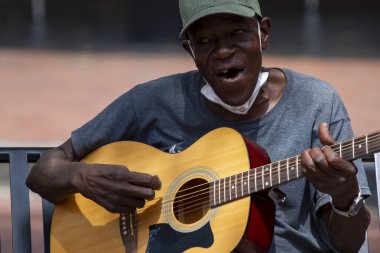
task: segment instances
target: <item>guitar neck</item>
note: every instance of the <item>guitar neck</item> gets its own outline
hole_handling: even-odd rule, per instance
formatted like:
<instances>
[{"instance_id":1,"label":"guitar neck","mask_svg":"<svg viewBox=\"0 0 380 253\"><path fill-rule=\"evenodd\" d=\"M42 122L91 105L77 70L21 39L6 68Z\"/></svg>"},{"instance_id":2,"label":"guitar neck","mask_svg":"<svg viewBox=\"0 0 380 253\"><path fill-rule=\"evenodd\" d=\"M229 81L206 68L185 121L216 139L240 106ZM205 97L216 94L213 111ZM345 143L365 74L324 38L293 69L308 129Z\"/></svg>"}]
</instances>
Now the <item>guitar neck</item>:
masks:
<instances>
[{"instance_id":1,"label":"guitar neck","mask_svg":"<svg viewBox=\"0 0 380 253\"><path fill-rule=\"evenodd\" d=\"M301 155L297 155L286 159L255 168L248 171L217 180L210 183L209 197L211 206L218 206L247 196L253 193L268 189L275 186L288 182L303 176L301 172ZM373 133L364 135L360 137L347 141L337 143L331 146L332 149L339 154L341 158L350 161L368 156L380 151L380 131L378 131Z\"/></svg>"}]
</instances>

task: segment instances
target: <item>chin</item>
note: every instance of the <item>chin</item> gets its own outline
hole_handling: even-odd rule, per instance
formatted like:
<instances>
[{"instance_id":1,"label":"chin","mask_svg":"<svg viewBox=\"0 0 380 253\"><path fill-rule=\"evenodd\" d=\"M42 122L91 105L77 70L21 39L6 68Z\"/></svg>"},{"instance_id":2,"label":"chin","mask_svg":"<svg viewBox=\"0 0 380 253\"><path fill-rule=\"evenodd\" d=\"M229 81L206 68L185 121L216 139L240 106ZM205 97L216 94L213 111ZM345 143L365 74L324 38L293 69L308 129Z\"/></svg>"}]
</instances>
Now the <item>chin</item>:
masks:
<instances>
[{"instance_id":1,"label":"chin","mask_svg":"<svg viewBox=\"0 0 380 253\"><path fill-rule=\"evenodd\" d=\"M247 102L250 97L251 96L246 96L242 97L228 98L221 98L223 101L225 103L232 106L240 106L244 104L246 102Z\"/></svg>"}]
</instances>

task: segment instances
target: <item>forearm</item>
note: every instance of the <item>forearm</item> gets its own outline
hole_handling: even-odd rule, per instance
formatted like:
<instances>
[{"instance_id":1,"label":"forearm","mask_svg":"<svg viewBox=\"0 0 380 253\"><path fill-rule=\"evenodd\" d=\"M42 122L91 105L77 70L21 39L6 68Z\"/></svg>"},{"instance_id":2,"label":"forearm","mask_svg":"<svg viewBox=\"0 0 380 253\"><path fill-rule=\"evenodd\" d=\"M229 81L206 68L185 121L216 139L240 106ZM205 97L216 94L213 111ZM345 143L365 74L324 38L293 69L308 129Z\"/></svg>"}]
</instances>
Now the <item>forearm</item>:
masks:
<instances>
[{"instance_id":1,"label":"forearm","mask_svg":"<svg viewBox=\"0 0 380 253\"><path fill-rule=\"evenodd\" d=\"M73 155L66 153L64 148L69 144L65 143L61 147L52 149L46 152L33 167L27 179L26 184L31 190L39 194L44 198L53 203L58 203L63 200L69 195L77 192L72 182L74 176L78 171L79 163L75 162Z\"/></svg>"},{"instance_id":2,"label":"forearm","mask_svg":"<svg viewBox=\"0 0 380 253\"><path fill-rule=\"evenodd\" d=\"M352 217L347 217L334 213L331 207L326 207L328 208L327 212L328 216L326 219L328 223L328 230L329 238L334 247L340 252L358 252L364 241L366 232L371 219L370 213L368 209L365 204L363 206L357 215Z\"/></svg>"}]
</instances>

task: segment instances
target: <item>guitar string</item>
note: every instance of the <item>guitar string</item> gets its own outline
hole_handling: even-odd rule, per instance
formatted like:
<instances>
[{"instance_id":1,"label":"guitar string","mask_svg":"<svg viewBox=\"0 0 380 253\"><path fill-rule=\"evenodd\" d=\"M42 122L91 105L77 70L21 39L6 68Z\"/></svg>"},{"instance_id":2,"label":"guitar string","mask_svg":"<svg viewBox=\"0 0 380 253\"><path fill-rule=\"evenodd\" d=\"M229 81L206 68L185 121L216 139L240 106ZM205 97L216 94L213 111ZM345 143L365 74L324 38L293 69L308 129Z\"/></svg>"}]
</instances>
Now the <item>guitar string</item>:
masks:
<instances>
[{"instance_id":1,"label":"guitar string","mask_svg":"<svg viewBox=\"0 0 380 253\"><path fill-rule=\"evenodd\" d=\"M181 211L181 215L184 215L190 212L192 212L199 209L204 209L205 207L205 203L211 204L210 201L209 196L211 195L207 194L210 192L205 192L204 194L200 195L198 195L198 197L200 196L204 197L201 199L199 199L195 200L198 202L194 205L188 206L182 209ZM242 180L239 178L236 183L241 184ZM173 210L174 214L178 213L179 211L179 210L174 210L174 207ZM162 206L162 202L160 205L153 208L161 208L160 206ZM142 212L144 208L140 209L137 210L140 212ZM226 202L225 201L222 201L218 204L222 204ZM166 202L173 202L173 199L170 200ZM241 193L241 191L236 194L240 195ZM189 203L194 203L195 201L193 201ZM171 212L171 210L167 211L167 212ZM162 212L164 214L166 214L166 212ZM200 200L203 202L199 203ZM212 205L208 205L209 207ZM367 153L362 153L365 154ZM205 201L202 200L207 200Z\"/></svg>"},{"instance_id":2,"label":"guitar string","mask_svg":"<svg viewBox=\"0 0 380 253\"><path fill-rule=\"evenodd\" d=\"M208 182L206 183L201 184L191 187L187 188L177 192L179 193L183 191L187 191L201 186L205 186L210 183ZM342 153L347 150L352 149L352 144L347 144L346 146L342 145ZM267 167L271 164L267 164L267 165L260 166L256 168L254 168L250 171L255 171L261 168L263 171L264 167ZM278 165L278 163L284 163L286 162L286 158L285 160L282 160L271 163L272 165L274 164ZM290 161L290 160L299 159L300 155L296 155L298 156L294 156L287 159ZM289 163L289 168L290 167L293 167L291 165L295 166L295 162L293 161ZM282 170L282 168L288 169L287 168L287 166L285 165L280 165ZM271 170L277 171L277 166L276 166ZM357 142L354 144L363 144L363 142ZM376 138L368 139L368 140L373 141L374 139L377 140ZM186 194L181 196L182 198L187 196ZM258 177L259 176L262 176L259 171ZM193 194L195 192L193 192L189 194ZM167 197L171 195L169 195L164 196ZM338 151L340 150L336 150L334 151ZM236 176L238 175L234 175L232 176ZM365 139L364 142L365 144Z\"/></svg>"},{"instance_id":3,"label":"guitar string","mask_svg":"<svg viewBox=\"0 0 380 253\"><path fill-rule=\"evenodd\" d=\"M278 169L278 163L280 163L280 172L287 171L289 167L293 167L297 164L296 162L298 159L298 165L300 162L300 158L299 160L300 155L299 155L288 158L289 162L291 159L292 161L287 164L282 164L281 166L281 163L286 163L287 159L278 161L271 163L272 165L275 164L277 165L273 167L272 168L272 174L276 174L279 172ZM251 172L255 173L257 178L258 176L259 178L263 176L262 173L266 177L271 173L269 172L264 170L265 167L269 167L270 163L266 165L261 166L251 169L249 174L253 174ZM173 195L187 191L204 186L210 185L210 181L206 183L201 184L181 190L176 193L171 194L164 196L162 196L167 198ZM197 191L182 195L183 196L179 197L182 201L186 200L187 196L196 194L196 193L210 190L206 188L204 189L199 190L201 191ZM348 150L353 148L345 148L351 146L352 147L350 143L349 145L343 146L342 147L342 152ZM372 141L380 139L380 138L372 138L370 141ZM363 142L358 142L354 144L363 144ZM247 179L248 176L243 176L243 179ZM250 178L254 177L254 175L249 175ZM256 171L261 169L261 172L256 172ZM232 175L235 176L235 181L237 176L239 175ZM249 171L245 171L244 173L248 172ZM155 198L153 201L156 200ZM221 181L220 178L219 181ZM181 199L184 198L184 200ZM379 136L380 137L380 133Z\"/></svg>"},{"instance_id":4,"label":"guitar string","mask_svg":"<svg viewBox=\"0 0 380 253\"><path fill-rule=\"evenodd\" d=\"M176 199L179 199L183 201L197 197L199 195L195 195L201 192L205 192L208 194L210 189L209 188L205 188L199 191L193 192L186 194ZM262 174L263 172L266 178L268 175L269 174L264 171L262 172L256 173L256 178L257 176L261 177L263 176ZM248 176L243 176L245 177L240 177L236 182L237 183L238 183L240 187L242 180L241 178L243 178L243 180L246 180ZM265 189L264 185L262 184L257 184L256 189L260 189L261 190ZM280 172L283 171L283 168L286 168L287 171L288 167L288 166L285 165L281 166L280 164ZM169 202L173 202L173 199L169 199L169 200L162 203L161 205ZM165 195L164 197L168 197L176 194ZM293 162L294 163L289 163L289 165L294 166L295 163ZM249 175L250 178L252 178L255 176L253 175ZM263 167L267 166L266 164L265 166L261 166L262 170L263 170ZM258 170L260 167L259 167L252 171ZM275 167L274 170L275 171L279 172L278 171ZM186 189L183 191L188 191L189 189L190 188ZM200 187L201 185L198 185L194 187ZM210 183L207 183L202 185L203 186L208 184ZM139 210L143 210L145 208L143 208ZM188 196L191 196L189 199ZM261 178L258 179L261 180ZM286 182L288 181L283 181Z\"/></svg>"},{"instance_id":5,"label":"guitar string","mask_svg":"<svg viewBox=\"0 0 380 253\"><path fill-rule=\"evenodd\" d=\"M342 145L342 154L344 150L345 151L352 149L352 145L351 142L346 145ZM186 191L191 189L199 186L206 185L209 183L205 183L196 186L188 188L182 191ZM285 163L286 162L286 158L285 160L282 160L271 163L272 164L276 164L277 166L279 162ZM271 165L269 164L261 166L254 168L251 170L256 170L262 167L265 167ZM297 159L297 157L299 158L300 155L299 155L295 156L288 158L288 160ZM364 139L362 142L357 142L354 144L362 144L366 142ZM373 138L372 139L368 139L368 141L372 141L377 140L379 139ZM289 165L293 165L296 163L292 162L294 163L289 163ZM272 169L276 170L277 168L275 167ZM281 166L286 168L286 165L283 166ZM187 195L183 195L182 197L186 196ZM340 151L338 150L333 150L336 151ZM380 138L380 134L379 132L379 136ZM259 174L260 176L262 175L260 174ZM358 139L361 137L357 138ZM183 190L179 191L180 192ZM166 195L169 196L171 195ZM235 176L237 176L236 174Z\"/></svg>"},{"instance_id":6,"label":"guitar string","mask_svg":"<svg viewBox=\"0 0 380 253\"><path fill-rule=\"evenodd\" d=\"M188 206L182 211L186 211L185 213L181 213L181 215L185 214L189 212L191 212L200 208L204 208L204 203L210 203L209 194L209 192L206 192L203 194L204 198L200 200L203 200L207 199L208 200L200 203L197 203L198 208L194 209L195 205L189 206ZM236 182L240 184L242 182L239 178ZM154 207L157 208L161 208L162 204L159 204L161 205ZM173 202L173 199L170 199L170 200L166 202ZM220 204L224 203L224 201L222 201L218 204ZM139 209L140 212L144 210L143 209ZM174 212L175 214L177 210L173 210ZM239 195L241 194L241 190L238 194ZM193 203L194 203L194 201L190 202ZM200 199L198 199L199 202ZM164 212L163 212L164 214L166 213ZM260 191L262 190L261 188ZM202 195L197 195L200 196ZM261 186L260 184L259 186Z\"/></svg>"}]
</instances>

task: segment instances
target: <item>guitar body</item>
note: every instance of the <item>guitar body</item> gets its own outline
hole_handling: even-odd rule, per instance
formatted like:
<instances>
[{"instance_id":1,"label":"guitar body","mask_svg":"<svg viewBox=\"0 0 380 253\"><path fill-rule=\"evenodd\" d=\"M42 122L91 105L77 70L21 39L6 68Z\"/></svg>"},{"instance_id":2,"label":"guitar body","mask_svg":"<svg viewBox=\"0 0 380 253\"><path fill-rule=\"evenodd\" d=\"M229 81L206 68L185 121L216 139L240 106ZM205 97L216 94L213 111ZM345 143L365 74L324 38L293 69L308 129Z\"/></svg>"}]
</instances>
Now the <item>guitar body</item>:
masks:
<instances>
[{"instance_id":1,"label":"guitar body","mask_svg":"<svg viewBox=\"0 0 380 253\"><path fill-rule=\"evenodd\" d=\"M213 198L203 193L206 188L196 188L200 185L206 187L207 183L247 171L251 168L250 159L254 159L257 166L268 163L267 154L261 150L253 155L248 153L249 148L251 152L257 147L250 145L247 149L247 143L236 131L226 128L220 128L207 134L183 152L175 154L168 154L145 144L134 142L117 142L101 147L90 154L81 161L88 163L117 164L125 165L130 170L159 176L162 183L162 189L156 192L155 200L146 202L145 208L137 209L136 213L122 215L109 212L94 202L79 194L75 194L56 207L53 216L51 231L51 253L84 253L105 252L112 253L135 252L166 252L170 253L179 252L230 252L237 246L242 239L247 238L260 249L266 250L269 248L273 231L274 217L264 218L267 214L274 214L274 205L265 194L257 198L258 204L253 203L251 208L251 197L242 198L222 205L209 207ZM122 236L135 238L135 246L132 250L124 245L127 239ZM246 230L248 222L253 225Z\"/></svg>"}]
</instances>

